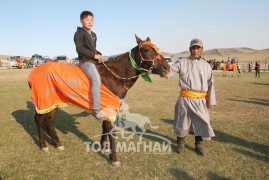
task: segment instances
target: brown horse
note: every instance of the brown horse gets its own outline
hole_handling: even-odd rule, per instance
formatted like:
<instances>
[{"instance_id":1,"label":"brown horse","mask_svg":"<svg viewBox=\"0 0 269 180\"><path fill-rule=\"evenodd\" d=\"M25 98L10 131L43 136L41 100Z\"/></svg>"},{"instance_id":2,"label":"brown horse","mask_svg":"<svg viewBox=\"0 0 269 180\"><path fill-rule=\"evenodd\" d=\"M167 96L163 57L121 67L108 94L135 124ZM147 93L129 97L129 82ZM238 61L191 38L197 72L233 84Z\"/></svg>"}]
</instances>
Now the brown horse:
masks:
<instances>
[{"instance_id":1,"label":"brown horse","mask_svg":"<svg viewBox=\"0 0 269 180\"><path fill-rule=\"evenodd\" d=\"M131 51L118 56L104 63L96 64L96 67L101 77L101 82L113 93L121 99L124 99L128 91L135 83L141 74L141 71L145 73L149 73L158 74L162 77L166 75L170 71L170 67L158 50L158 48L153 44L151 42L150 38L147 38L146 41L142 41L139 37L136 36L136 41L138 45L131 50ZM40 147L41 150L48 152L48 148L45 142L44 136L46 134L51 137L52 142L57 149L61 150L65 149L64 148L61 143L54 126L55 116L57 109L57 107L51 111L44 114L40 114L36 113L35 118L36 123L38 128ZM117 157L115 143L115 137L116 133L113 129L114 122L108 120L104 120L102 126L101 148L104 149L109 148L110 152L109 156L112 161L112 166L119 166L120 164L119 160ZM132 57L138 66L139 69L134 68L130 61L131 57ZM38 83L30 86L31 90L38 88ZM110 147L104 147L108 144L106 141L109 136L109 141Z\"/></svg>"},{"instance_id":2,"label":"brown horse","mask_svg":"<svg viewBox=\"0 0 269 180\"><path fill-rule=\"evenodd\" d=\"M233 71L233 73L232 77L233 77L235 73L236 73L239 78L239 72L238 71L237 64L233 63L235 64L225 64L223 65L223 69L222 73L225 78L226 76L226 71Z\"/></svg>"}]
</instances>

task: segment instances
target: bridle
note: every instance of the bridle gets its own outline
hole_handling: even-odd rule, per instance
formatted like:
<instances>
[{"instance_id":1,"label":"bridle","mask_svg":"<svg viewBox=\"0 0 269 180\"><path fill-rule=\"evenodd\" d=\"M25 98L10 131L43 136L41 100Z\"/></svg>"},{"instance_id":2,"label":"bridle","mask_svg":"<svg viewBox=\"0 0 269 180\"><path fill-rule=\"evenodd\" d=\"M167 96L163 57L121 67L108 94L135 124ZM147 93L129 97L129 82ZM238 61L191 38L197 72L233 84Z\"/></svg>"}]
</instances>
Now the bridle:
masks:
<instances>
[{"instance_id":1,"label":"bridle","mask_svg":"<svg viewBox=\"0 0 269 180\"><path fill-rule=\"evenodd\" d=\"M144 71L148 73L151 73L153 69L155 64L155 60L157 60L162 61L161 54L161 53L158 47L149 41L146 41L139 44L139 54L141 59L140 63L139 70ZM147 45L153 48L157 53L157 54L153 60L143 58L142 54L141 53L141 49L144 45L145 46ZM149 69L145 69L141 67L143 62L152 62L152 64L150 68Z\"/></svg>"}]
</instances>

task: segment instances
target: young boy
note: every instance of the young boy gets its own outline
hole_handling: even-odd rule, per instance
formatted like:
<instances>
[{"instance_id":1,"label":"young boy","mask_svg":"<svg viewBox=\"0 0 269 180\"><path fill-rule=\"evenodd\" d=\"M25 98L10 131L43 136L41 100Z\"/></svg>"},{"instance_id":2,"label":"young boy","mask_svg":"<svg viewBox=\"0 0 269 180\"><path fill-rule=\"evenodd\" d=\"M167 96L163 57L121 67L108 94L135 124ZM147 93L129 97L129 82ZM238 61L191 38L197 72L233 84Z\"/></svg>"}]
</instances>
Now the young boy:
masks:
<instances>
[{"instance_id":1,"label":"young boy","mask_svg":"<svg viewBox=\"0 0 269 180\"><path fill-rule=\"evenodd\" d=\"M100 52L96 50L96 46L97 38L96 34L92 31L91 30L94 24L94 16L91 12L87 11L83 11L80 15L80 21L83 27L78 27L76 32L74 36L74 41L76 46L76 50L78 54L79 64L85 73L90 79L92 83L92 99L93 115L98 119L104 119L104 117L100 110L100 85L101 83L100 76L94 64L99 62L97 61L104 61L104 58Z\"/></svg>"}]
</instances>

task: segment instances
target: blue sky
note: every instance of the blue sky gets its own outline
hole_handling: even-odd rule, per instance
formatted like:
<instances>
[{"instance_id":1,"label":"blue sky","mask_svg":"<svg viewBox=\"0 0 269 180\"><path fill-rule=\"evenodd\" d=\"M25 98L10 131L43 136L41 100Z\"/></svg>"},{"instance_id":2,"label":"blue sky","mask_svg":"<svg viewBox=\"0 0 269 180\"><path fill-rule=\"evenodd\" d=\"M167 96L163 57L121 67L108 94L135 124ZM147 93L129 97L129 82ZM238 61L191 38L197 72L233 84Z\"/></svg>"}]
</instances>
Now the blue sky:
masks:
<instances>
[{"instance_id":1,"label":"blue sky","mask_svg":"<svg viewBox=\"0 0 269 180\"><path fill-rule=\"evenodd\" d=\"M158 46L162 52L176 53L188 50L189 43L192 38L199 38L203 40L204 44L204 49L242 47L247 47L259 50L269 48L269 0L204 0L200 1L196 0L134 0L27 0L1 0L0 20L1 24L0 29L0 55L15 55L30 56L35 53L52 57L59 55L67 55L70 59L77 56L73 39L77 26L81 26L79 16L82 11L88 10L94 13L95 17L95 23L92 30L97 34L97 49L105 55L112 55L126 52L136 46L135 33L142 39L151 38L152 42Z\"/></svg>"}]
</instances>

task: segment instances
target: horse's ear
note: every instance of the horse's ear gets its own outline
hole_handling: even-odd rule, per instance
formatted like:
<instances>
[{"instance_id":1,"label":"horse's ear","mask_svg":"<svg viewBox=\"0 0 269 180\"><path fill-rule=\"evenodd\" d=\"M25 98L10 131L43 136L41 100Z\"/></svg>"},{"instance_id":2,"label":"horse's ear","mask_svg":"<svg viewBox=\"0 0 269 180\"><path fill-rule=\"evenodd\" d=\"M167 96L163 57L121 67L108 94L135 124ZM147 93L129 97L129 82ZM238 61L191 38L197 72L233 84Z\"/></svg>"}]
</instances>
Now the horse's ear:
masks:
<instances>
[{"instance_id":1,"label":"horse's ear","mask_svg":"<svg viewBox=\"0 0 269 180\"><path fill-rule=\"evenodd\" d=\"M147 41L151 42L151 40L148 36L146 40Z\"/></svg>"},{"instance_id":2,"label":"horse's ear","mask_svg":"<svg viewBox=\"0 0 269 180\"><path fill-rule=\"evenodd\" d=\"M138 46L141 42L142 44L142 40L136 35L135 35Z\"/></svg>"}]
</instances>

